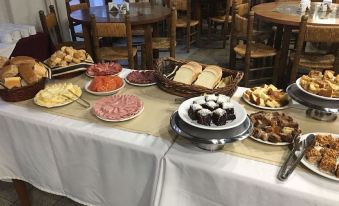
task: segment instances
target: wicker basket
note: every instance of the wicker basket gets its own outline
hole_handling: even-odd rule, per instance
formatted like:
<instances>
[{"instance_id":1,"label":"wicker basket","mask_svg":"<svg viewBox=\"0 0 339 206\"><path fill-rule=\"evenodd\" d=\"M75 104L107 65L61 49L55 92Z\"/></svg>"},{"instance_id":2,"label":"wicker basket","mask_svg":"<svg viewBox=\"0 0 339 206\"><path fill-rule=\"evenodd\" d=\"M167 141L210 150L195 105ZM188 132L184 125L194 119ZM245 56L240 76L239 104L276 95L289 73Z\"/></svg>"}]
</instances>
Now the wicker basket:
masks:
<instances>
[{"instance_id":1,"label":"wicker basket","mask_svg":"<svg viewBox=\"0 0 339 206\"><path fill-rule=\"evenodd\" d=\"M222 67L223 73L222 78L231 75L233 76L233 82L225 87L221 88L213 89L209 89L201 86L189 85L173 81L164 76L170 74L172 74L177 65L179 67L184 64L188 63L189 61L176 60L170 57L164 57L166 58L161 58L156 61L155 66L155 74L158 81L158 86L162 89L172 94L184 97L190 97L199 96L205 93L208 94L224 94L228 96L232 96L236 90L238 84L241 80L243 76L243 72L226 69ZM204 69L207 65L205 64L201 64Z\"/></svg>"},{"instance_id":2,"label":"wicker basket","mask_svg":"<svg viewBox=\"0 0 339 206\"><path fill-rule=\"evenodd\" d=\"M19 88L9 89L11 90L5 89L1 89L0 91L0 95L4 101L13 102L23 101L26 100L31 99L41 90L45 88L46 78L42 78L40 81L33 85L26 86Z\"/></svg>"}]
</instances>

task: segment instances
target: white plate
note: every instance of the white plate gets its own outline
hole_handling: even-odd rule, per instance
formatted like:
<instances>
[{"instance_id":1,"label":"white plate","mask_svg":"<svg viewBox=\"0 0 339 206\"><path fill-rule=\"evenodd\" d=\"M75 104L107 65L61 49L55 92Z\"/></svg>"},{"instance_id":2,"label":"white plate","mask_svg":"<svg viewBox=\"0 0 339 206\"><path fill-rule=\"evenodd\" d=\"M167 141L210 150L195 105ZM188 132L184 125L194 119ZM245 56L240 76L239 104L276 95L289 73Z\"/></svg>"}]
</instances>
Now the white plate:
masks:
<instances>
[{"instance_id":1,"label":"white plate","mask_svg":"<svg viewBox=\"0 0 339 206\"><path fill-rule=\"evenodd\" d=\"M248 104L254 107L261 109L268 110L273 110L271 111L278 110L283 110L288 108L290 103L291 103L291 99L289 97L289 103L286 105L282 107L275 108L263 106L257 105L253 103L242 95L242 99Z\"/></svg>"},{"instance_id":2,"label":"white plate","mask_svg":"<svg viewBox=\"0 0 339 206\"><path fill-rule=\"evenodd\" d=\"M88 77L93 78L97 76L101 76L99 75L90 75L87 73L87 69L85 73ZM121 71L117 73L112 75L100 75L103 76L116 76L120 74L121 72Z\"/></svg>"},{"instance_id":3,"label":"white plate","mask_svg":"<svg viewBox=\"0 0 339 206\"><path fill-rule=\"evenodd\" d=\"M258 138L256 138L251 135L249 137L254 140L259 142L262 143L270 145L279 146L285 146L290 144L292 143L285 142L281 142L275 143L267 141L262 140Z\"/></svg>"},{"instance_id":4,"label":"white plate","mask_svg":"<svg viewBox=\"0 0 339 206\"><path fill-rule=\"evenodd\" d=\"M90 90L89 87L91 83L94 80L91 80L85 84L84 89L89 93L90 93L94 95L101 96L105 96L115 94L119 92L123 87L124 89L124 87L126 83L123 81L122 81L123 83L121 87L115 90L110 91L106 92L95 92Z\"/></svg>"},{"instance_id":5,"label":"white plate","mask_svg":"<svg viewBox=\"0 0 339 206\"><path fill-rule=\"evenodd\" d=\"M299 89L308 94L315 97L322 99L328 100L332 100L332 101L334 100L339 101L339 98L329 97L322 96L315 94L312 93L304 89L300 84L300 82L301 78L300 78L298 79L297 79L296 83Z\"/></svg>"},{"instance_id":6,"label":"white plate","mask_svg":"<svg viewBox=\"0 0 339 206\"><path fill-rule=\"evenodd\" d=\"M178 113L181 119L186 122L186 123L198 128L210 130L223 130L232 128L238 126L245 121L247 115L245 109L238 103L232 100L230 101L233 103L234 107L234 111L236 118L236 119L232 121L228 121L225 125L219 126L214 125L213 123L209 126L198 124L196 120L192 120L188 115L188 111L191 104L196 100L205 98L204 96L201 96L197 97L191 98L185 101L180 105L178 109Z\"/></svg>"},{"instance_id":7,"label":"white plate","mask_svg":"<svg viewBox=\"0 0 339 206\"><path fill-rule=\"evenodd\" d=\"M141 84L137 83L133 83L129 81L128 80L127 78L130 73L134 71L139 71L137 70L131 70L131 72L126 76L125 81L129 84L135 86L145 87L155 85L157 84L157 82L151 83ZM155 71L153 70L143 70L141 71L138 72L147 71Z\"/></svg>"},{"instance_id":8,"label":"white plate","mask_svg":"<svg viewBox=\"0 0 339 206\"><path fill-rule=\"evenodd\" d=\"M130 120L138 116L143 112L144 108L144 106L143 106L140 111L136 114L130 117L122 119L116 120L107 119L99 116L93 112L92 113L98 118L104 121L111 122L121 122Z\"/></svg>"},{"instance_id":9,"label":"white plate","mask_svg":"<svg viewBox=\"0 0 339 206\"><path fill-rule=\"evenodd\" d=\"M79 97L75 97L77 98L73 98L72 97L73 101L69 100L66 100L65 102L51 106L47 106L38 104L33 98L33 101L34 103L39 106L47 108L52 108L64 106L70 104L79 99ZM81 93L80 96L82 95Z\"/></svg>"},{"instance_id":10,"label":"white plate","mask_svg":"<svg viewBox=\"0 0 339 206\"><path fill-rule=\"evenodd\" d=\"M333 174L327 173L320 170L317 165L313 164L312 164L306 160L306 157L304 156L301 161L306 167L319 175L329 179L331 179L339 182L339 178L338 178ZM305 134L301 136L300 140L302 140L306 138L309 134ZM339 134L332 134L333 137L339 138ZM327 135L331 133L313 133L316 134L320 134ZM296 155L299 155L299 152L296 152Z\"/></svg>"}]
</instances>

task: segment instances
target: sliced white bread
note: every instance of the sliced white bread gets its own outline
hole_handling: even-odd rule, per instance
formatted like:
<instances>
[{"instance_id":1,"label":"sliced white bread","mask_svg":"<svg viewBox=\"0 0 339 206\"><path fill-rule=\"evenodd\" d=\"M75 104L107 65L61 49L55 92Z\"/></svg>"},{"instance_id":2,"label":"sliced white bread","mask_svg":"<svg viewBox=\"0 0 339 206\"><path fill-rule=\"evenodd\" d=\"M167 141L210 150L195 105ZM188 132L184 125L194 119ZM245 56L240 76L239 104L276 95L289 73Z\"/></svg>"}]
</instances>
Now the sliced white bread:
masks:
<instances>
[{"instance_id":1,"label":"sliced white bread","mask_svg":"<svg viewBox=\"0 0 339 206\"><path fill-rule=\"evenodd\" d=\"M198 78L194 83L194 85L202 86L207 88L212 89L218 84L221 79L222 75L222 71L220 67L214 66L207 66L203 71L198 77Z\"/></svg>"},{"instance_id":2,"label":"sliced white bread","mask_svg":"<svg viewBox=\"0 0 339 206\"><path fill-rule=\"evenodd\" d=\"M196 72L200 74L202 71L202 67L199 63L192 61L190 62L189 62L185 65L189 65L193 66L193 67L196 71Z\"/></svg>"},{"instance_id":3,"label":"sliced white bread","mask_svg":"<svg viewBox=\"0 0 339 206\"><path fill-rule=\"evenodd\" d=\"M186 84L191 85L194 80L195 80L197 76L196 71L191 65L182 65L178 70L175 75L173 81L174 81Z\"/></svg>"}]
</instances>

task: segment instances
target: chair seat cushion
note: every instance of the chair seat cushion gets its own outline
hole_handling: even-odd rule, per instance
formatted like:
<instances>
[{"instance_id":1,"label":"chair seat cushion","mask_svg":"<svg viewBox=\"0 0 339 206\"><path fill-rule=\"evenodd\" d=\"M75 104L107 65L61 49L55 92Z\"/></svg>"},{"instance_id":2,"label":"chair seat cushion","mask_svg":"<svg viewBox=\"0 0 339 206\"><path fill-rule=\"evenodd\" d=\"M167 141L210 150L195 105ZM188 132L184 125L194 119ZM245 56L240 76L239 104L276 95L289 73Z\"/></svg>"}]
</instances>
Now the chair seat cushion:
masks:
<instances>
[{"instance_id":1,"label":"chair seat cushion","mask_svg":"<svg viewBox=\"0 0 339 206\"><path fill-rule=\"evenodd\" d=\"M260 43L254 43L252 46L250 57L253 58L258 58L274 56L277 54L277 51L273 48L267 45ZM246 50L246 44L238 44L234 49L234 50L237 54L241 56L245 56Z\"/></svg>"},{"instance_id":2,"label":"chair seat cushion","mask_svg":"<svg viewBox=\"0 0 339 206\"><path fill-rule=\"evenodd\" d=\"M155 49L169 49L170 47L170 38L168 37L156 37L152 38L152 48ZM175 43L176 45L176 42Z\"/></svg>"},{"instance_id":3,"label":"chair seat cushion","mask_svg":"<svg viewBox=\"0 0 339 206\"><path fill-rule=\"evenodd\" d=\"M176 27L186 27L187 23L187 19L185 18L178 18L176 23ZM195 26L199 24L199 21L197 20L191 19L190 24L191 28L193 26Z\"/></svg>"},{"instance_id":4,"label":"chair seat cushion","mask_svg":"<svg viewBox=\"0 0 339 206\"><path fill-rule=\"evenodd\" d=\"M126 47L100 47L98 51L98 59L103 60L111 61L128 59L128 48ZM134 48L133 46L133 56L135 56L137 52L137 48Z\"/></svg>"},{"instance_id":5,"label":"chair seat cushion","mask_svg":"<svg viewBox=\"0 0 339 206\"><path fill-rule=\"evenodd\" d=\"M224 15L222 16L210 17L210 20L215 22L222 23L225 21L226 15ZM229 23L232 22L232 17L230 14L228 17L228 21Z\"/></svg>"},{"instance_id":6,"label":"chair seat cushion","mask_svg":"<svg viewBox=\"0 0 339 206\"><path fill-rule=\"evenodd\" d=\"M335 60L335 56L331 54L325 54L309 53L305 53L300 56L300 59L299 64L301 67L317 69L326 69L333 68L333 67ZM292 62L294 59L295 53L291 53L290 57Z\"/></svg>"}]
</instances>

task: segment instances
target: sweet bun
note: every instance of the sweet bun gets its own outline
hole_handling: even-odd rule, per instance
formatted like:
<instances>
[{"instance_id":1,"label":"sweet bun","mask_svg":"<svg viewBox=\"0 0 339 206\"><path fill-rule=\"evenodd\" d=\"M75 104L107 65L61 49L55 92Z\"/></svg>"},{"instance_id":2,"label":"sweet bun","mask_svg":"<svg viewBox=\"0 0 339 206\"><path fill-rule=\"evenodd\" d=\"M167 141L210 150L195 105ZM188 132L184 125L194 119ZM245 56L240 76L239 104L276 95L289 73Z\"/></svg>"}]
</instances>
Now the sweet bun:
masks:
<instances>
[{"instance_id":1,"label":"sweet bun","mask_svg":"<svg viewBox=\"0 0 339 206\"><path fill-rule=\"evenodd\" d=\"M18 68L19 68L19 73L22 78L26 81L28 85L31 85L38 82L39 81L39 77L38 76L34 71L33 67L35 66L31 64L20 64Z\"/></svg>"},{"instance_id":2,"label":"sweet bun","mask_svg":"<svg viewBox=\"0 0 339 206\"><path fill-rule=\"evenodd\" d=\"M0 70L1 78L2 79L4 79L10 77L14 77L18 75L18 67L15 65L8 65L4 67L3 67L1 71Z\"/></svg>"},{"instance_id":3,"label":"sweet bun","mask_svg":"<svg viewBox=\"0 0 339 206\"><path fill-rule=\"evenodd\" d=\"M10 64L16 65L25 64L29 64L34 65L35 63L35 59L31 58L33 57L23 56L16 56L18 57L14 57L10 60Z\"/></svg>"}]
</instances>

